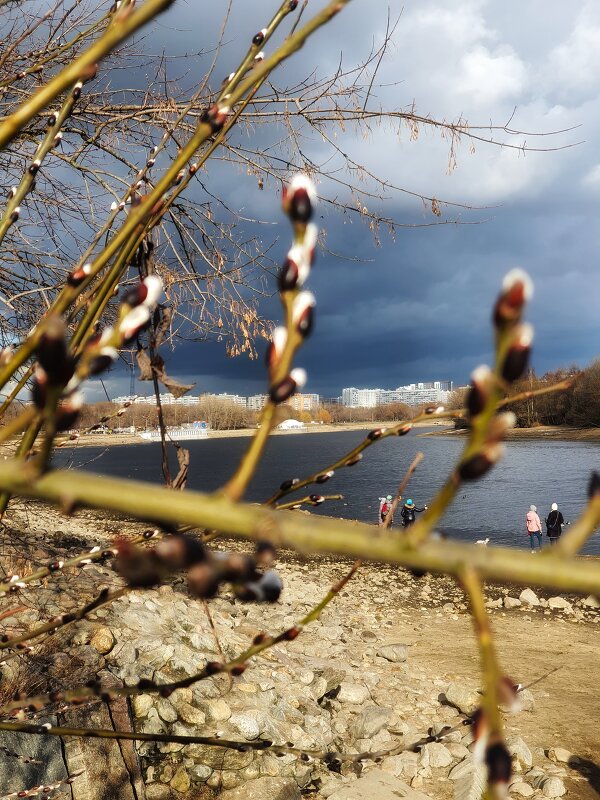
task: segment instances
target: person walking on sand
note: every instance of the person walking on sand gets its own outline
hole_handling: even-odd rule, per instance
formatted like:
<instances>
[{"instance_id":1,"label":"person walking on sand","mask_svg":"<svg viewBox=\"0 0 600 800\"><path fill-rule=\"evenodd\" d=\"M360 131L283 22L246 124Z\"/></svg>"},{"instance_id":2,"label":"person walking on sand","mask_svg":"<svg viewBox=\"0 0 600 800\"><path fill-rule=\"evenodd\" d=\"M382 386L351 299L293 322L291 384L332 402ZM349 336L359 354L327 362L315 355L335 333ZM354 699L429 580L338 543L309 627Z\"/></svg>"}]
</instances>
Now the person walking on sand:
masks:
<instances>
[{"instance_id":1,"label":"person walking on sand","mask_svg":"<svg viewBox=\"0 0 600 800\"><path fill-rule=\"evenodd\" d=\"M392 502L393 499L391 495L387 495L386 497L380 497L378 520L379 526L384 524L389 513L391 512ZM390 519L390 525L394 521Z\"/></svg>"},{"instance_id":2,"label":"person walking on sand","mask_svg":"<svg viewBox=\"0 0 600 800\"><path fill-rule=\"evenodd\" d=\"M410 527L416 521L415 512L420 513L428 509L427 505L421 508L417 507L412 499L407 499L401 511L402 523L403 527L406 528Z\"/></svg>"},{"instance_id":3,"label":"person walking on sand","mask_svg":"<svg viewBox=\"0 0 600 800\"><path fill-rule=\"evenodd\" d=\"M541 551L542 545L542 528L541 521L537 513L537 509L535 505L531 505L529 510L526 515L526 530L530 538L530 544L531 552L535 553L535 542Z\"/></svg>"},{"instance_id":4,"label":"person walking on sand","mask_svg":"<svg viewBox=\"0 0 600 800\"><path fill-rule=\"evenodd\" d=\"M562 533L562 526L565 522L562 514L558 509L558 504L553 503L549 514L545 521L547 531L547 535L550 539L550 544L553 545L557 543Z\"/></svg>"}]
</instances>

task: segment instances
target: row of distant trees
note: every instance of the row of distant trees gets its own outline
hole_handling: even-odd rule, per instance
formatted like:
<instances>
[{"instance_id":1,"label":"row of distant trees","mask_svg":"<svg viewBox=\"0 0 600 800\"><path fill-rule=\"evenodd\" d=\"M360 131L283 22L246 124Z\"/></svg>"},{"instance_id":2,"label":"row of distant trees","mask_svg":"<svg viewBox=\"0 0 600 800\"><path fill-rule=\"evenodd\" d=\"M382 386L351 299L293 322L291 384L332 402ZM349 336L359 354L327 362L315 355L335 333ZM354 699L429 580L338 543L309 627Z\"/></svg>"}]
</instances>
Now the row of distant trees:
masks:
<instances>
[{"instance_id":1,"label":"row of distant trees","mask_svg":"<svg viewBox=\"0 0 600 800\"><path fill-rule=\"evenodd\" d=\"M258 421L259 413L245 408L233 402L216 398L207 398L195 404L184 405L176 404L163 406L165 421L168 426L176 426L200 420L206 421L212 430L236 430L255 426ZM313 423L324 424L354 422L395 421L411 418L419 410L400 403L373 408L349 408L339 405L322 406L311 411L296 411L290 406L283 404L279 410L279 421L291 418L309 424ZM109 401L85 405L77 422L77 428L81 430L89 428L98 423L101 419L109 417L107 424L109 428L121 428L133 426L137 429L155 428L158 423L156 405L147 403L133 403L119 416L114 416L119 407Z\"/></svg>"},{"instance_id":2,"label":"row of distant trees","mask_svg":"<svg viewBox=\"0 0 600 800\"><path fill-rule=\"evenodd\" d=\"M526 377L511 386L510 395L546 387L572 377L575 381L574 390L538 396L510 404L509 409L515 413L518 427L533 427L541 425L562 425L583 428L596 427L600 426L600 359L583 370L576 366L558 370L538 376L531 370ZM452 393L448 405L450 409L463 407L465 402L466 389L460 389Z\"/></svg>"}]
</instances>

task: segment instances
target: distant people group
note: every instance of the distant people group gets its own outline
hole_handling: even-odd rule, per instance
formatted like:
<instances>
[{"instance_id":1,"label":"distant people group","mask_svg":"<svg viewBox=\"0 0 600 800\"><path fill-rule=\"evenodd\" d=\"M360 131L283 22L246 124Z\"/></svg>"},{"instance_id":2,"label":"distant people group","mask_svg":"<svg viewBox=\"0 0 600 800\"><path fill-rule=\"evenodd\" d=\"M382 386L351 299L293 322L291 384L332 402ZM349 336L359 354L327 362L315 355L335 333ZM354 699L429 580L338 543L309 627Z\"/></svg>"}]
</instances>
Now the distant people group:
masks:
<instances>
[{"instance_id":1,"label":"distant people group","mask_svg":"<svg viewBox=\"0 0 600 800\"><path fill-rule=\"evenodd\" d=\"M403 528L409 528L416 520L416 513L420 513L426 510L429 506L425 505L421 508L417 507L412 499L408 498L405 502L400 513ZM379 511L378 518L380 526L386 524L389 528L393 523L393 516L388 522L388 516L393 513L392 509L393 505L393 499L391 495L379 498Z\"/></svg>"},{"instance_id":2,"label":"distant people group","mask_svg":"<svg viewBox=\"0 0 600 800\"><path fill-rule=\"evenodd\" d=\"M529 537L530 548L532 553L542 549L542 521L537 512L537 507L532 504L525 517L526 532ZM547 536L551 545L555 545L561 536L563 526L570 524L564 520L563 514L559 511L557 503L552 503L550 511L544 521ZM392 494L379 498L378 523L381 526L391 527L393 523L394 500ZM427 510L428 506L417 507L414 501L409 498L403 504L400 514L402 528L407 529L416 522L416 514ZM476 541L480 545L487 545L491 539Z\"/></svg>"},{"instance_id":3,"label":"distant people group","mask_svg":"<svg viewBox=\"0 0 600 800\"><path fill-rule=\"evenodd\" d=\"M542 548L542 523L537 513L537 509L535 505L531 505L529 510L526 515L526 531L529 536L531 552L534 553L536 548L536 542L538 550ZM552 546L557 543L562 533L562 526L566 524L562 514L558 509L557 503L552 503L550 512L545 520L546 533Z\"/></svg>"}]
</instances>

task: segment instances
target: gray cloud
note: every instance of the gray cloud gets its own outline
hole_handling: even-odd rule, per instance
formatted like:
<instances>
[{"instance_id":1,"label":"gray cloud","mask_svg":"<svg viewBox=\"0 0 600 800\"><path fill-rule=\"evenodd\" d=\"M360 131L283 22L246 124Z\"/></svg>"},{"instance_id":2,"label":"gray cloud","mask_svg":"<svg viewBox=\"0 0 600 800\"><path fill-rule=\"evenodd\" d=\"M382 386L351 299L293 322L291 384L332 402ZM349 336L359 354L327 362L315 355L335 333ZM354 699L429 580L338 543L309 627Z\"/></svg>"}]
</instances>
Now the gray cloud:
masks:
<instances>
[{"instance_id":1,"label":"gray cloud","mask_svg":"<svg viewBox=\"0 0 600 800\"><path fill-rule=\"evenodd\" d=\"M472 368L491 355L490 307L504 272L518 264L529 270L536 283L536 295L529 315L538 330L534 364L540 372L573 362L584 364L594 357L598 333L597 299L599 295L597 206L600 193L599 116L600 12L596 2L581 0L559 5L533 0L519 7L519 25L514 25L514 6L478 0L408 0L404 5L395 40L377 77L387 88L377 89L375 101L385 107L406 108L415 100L419 111L447 119L463 118L479 124L512 122L513 128L542 132L582 125L578 130L552 137L514 136L513 144L546 147L586 140L577 147L549 153L523 152L476 143L472 154L467 140L459 146L457 168L447 175L450 141L423 126L411 142L408 129L383 124L364 139L352 130L336 131L336 142L351 157L394 184L437 197L492 207L472 213L443 208L444 216L482 224L399 230L394 242L383 233L381 247L375 248L368 230L356 217L335 215L322 206L320 224L327 229L327 247L358 262L321 254L310 281L318 299L317 331L297 360L309 369L309 389L330 395L349 385L396 385L406 381L440 377L465 382ZM359 61L384 34L388 6L355 0L273 79L282 86L318 65L320 75L336 67L342 52L345 65ZM262 363L226 359L219 345L184 345L169 357L172 372L197 381L201 390L259 392L265 378ZM252 211L271 226L258 228L263 241L278 240L273 253L282 258L290 232L278 209L277 186L268 180L260 193L253 178L219 164L202 179L231 204ZM172 52L196 52L216 38L225 2L199 6L177 2L148 35L151 45ZM237 1L215 75L226 74L277 4L261 0L250 5ZM415 200L389 191L389 200L369 205L409 225L433 221L433 216ZM331 152L314 134L302 141L308 156L316 162ZM128 382L115 374L110 384L125 390ZM262 310L278 314L278 304L271 299ZM345 192L325 182L321 193ZM268 133L258 132L258 146L269 140ZM325 3L310 3L307 12L313 13Z\"/></svg>"}]
</instances>

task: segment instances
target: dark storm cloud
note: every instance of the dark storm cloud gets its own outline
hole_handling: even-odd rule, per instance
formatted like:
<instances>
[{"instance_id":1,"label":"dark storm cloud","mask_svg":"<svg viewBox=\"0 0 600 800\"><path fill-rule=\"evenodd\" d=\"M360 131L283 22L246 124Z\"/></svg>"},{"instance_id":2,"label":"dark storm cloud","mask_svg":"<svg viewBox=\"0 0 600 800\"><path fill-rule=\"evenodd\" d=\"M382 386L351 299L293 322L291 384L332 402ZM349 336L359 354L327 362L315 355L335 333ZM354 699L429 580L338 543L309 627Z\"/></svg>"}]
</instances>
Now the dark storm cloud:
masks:
<instances>
[{"instance_id":1,"label":"dark storm cloud","mask_svg":"<svg viewBox=\"0 0 600 800\"><path fill-rule=\"evenodd\" d=\"M438 378L464 383L473 367L491 357L490 308L505 271L519 264L531 273L537 290L528 316L536 326L535 368L540 372L575 362L583 365L597 355L600 236L596 222L600 185L599 139L600 8L583 0L555 8L538 0L521 5L518 27L506 6L482 0L412 1L405 3L395 42L377 77L389 88L377 90L377 102L389 107L406 107L416 98L420 111L452 119L461 114L471 121L507 121L517 106L512 127L536 131L560 130L579 123L582 129L550 139L519 135L512 143L540 147L586 141L578 147L550 153L527 153L477 144L473 155L465 144L459 149L458 168L448 175L448 141L422 129L416 142L384 125L366 140L350 131L335 133L343 150L395 185L489 208L475 213L443 207L444 218L482 223L399 230L393 241L384 232L378 248L366 226L351 214L337 216L323 203L318 222L327 231L326 248L346 258L321 253L309 284L318 298L316 331L297 359L310 372L308 390L336 396L345 385L392 387L410 381ZM316 64L321 75L337 64L342 50L346 64L360 60L385 31L387 5L354 0L325 32L320 32L274 79L283 86ZM228 360L218 344L183 345L168 357L171 373L197 382L199 391L260 392L265 385L262 361ZM259 193L255 179L219 164L205 178L230 203L276 225L257 228L263 242L277 241L271 255L281 260L288 246L289 229L279 210L278 186L268 181ZM197 52L217 35L225 3L199 6L177 2L150 34L147 41L172 53ZM276 4L262 0L251 5L236 2L215 75L226 74L245 49L252 34L262 26ZM376 206L386 215L407 223L432 222L433 216L412 199L390 192L390 200ZM311 160L325 159L328 149L319 139L308 137L303 145ZM109 378L112 388L127 391L128 381L115 374ZM258 132L247 139L260 146L271 140L267 132ZM322 194L344 193L340 187L326 182L319 187ZM261 309L277 318L279 306L272 298ZM325 3L310 3L307 11L313 13ZM541 13L545 20L543 32L538 26Z\"/></svg>"}]
</instances>

